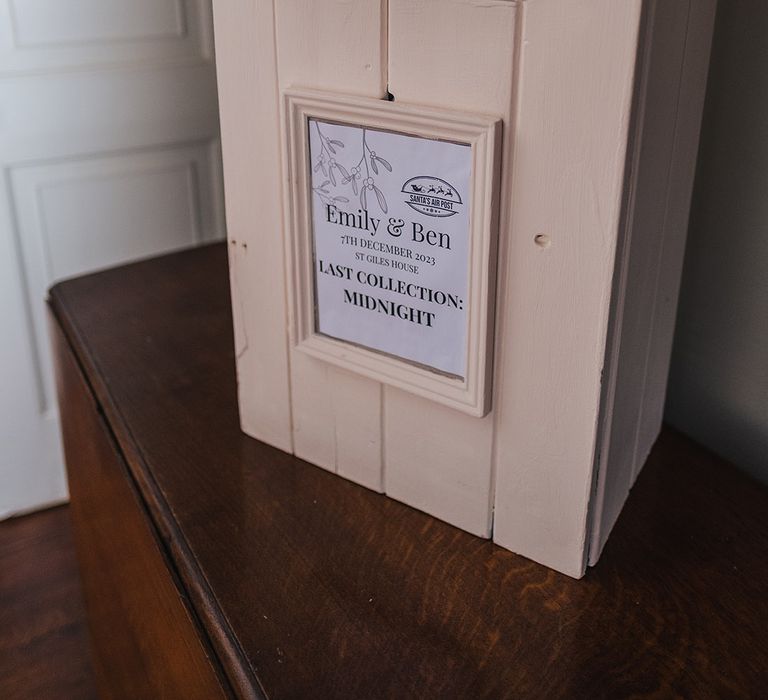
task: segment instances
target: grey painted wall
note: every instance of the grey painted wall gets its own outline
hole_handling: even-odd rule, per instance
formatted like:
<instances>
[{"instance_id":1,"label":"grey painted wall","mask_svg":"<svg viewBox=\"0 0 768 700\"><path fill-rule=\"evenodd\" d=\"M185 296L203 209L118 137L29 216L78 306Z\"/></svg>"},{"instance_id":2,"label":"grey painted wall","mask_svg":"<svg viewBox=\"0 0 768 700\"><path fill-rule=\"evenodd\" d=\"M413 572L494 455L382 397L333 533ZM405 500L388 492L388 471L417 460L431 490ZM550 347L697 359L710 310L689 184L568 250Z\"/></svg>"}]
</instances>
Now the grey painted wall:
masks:
<instances>
[{"instance_id":1,"label":"grey painted wall","mask_svg":"<svg viewBox=\"0 0 768 700\"><path fill-rule=\"evenodd\" d=\"M768 2L764 0L720 0L715 32L706 106L669 384L666 417L671 424L768 483Z\"/></svg>"}]
</instances>

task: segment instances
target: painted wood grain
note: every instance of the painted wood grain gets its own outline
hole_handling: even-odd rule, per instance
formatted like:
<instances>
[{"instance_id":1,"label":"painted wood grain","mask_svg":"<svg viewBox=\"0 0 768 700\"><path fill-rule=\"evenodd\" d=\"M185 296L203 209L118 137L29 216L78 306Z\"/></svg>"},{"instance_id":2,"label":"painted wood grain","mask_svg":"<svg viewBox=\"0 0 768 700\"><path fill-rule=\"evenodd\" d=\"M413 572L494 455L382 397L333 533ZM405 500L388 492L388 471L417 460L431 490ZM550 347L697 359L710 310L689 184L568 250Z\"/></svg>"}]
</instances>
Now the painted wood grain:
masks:
<instances>
[{"instance_id":1,"label":"painted wood grain","mask_svg":"<svg viewBox=\"0 0 768 700\"><path fill-rule=\"evenodd\" d=\"M628 203L625 242L617 261L617 285L607 368L608 372L590 551L590 563L596 562L634 482L651 449L660 430L692 188L716 3L708 0L668 3L657 1L648 5L645 33L647 40L644 52L634 152L632 159L632 197Z\"/></svg>"},{"instance_id":2,"label":"painted wood grain","mask_svg":"<svg viewBox=\"0 0 768 700\"><path fill-rule=\"evenodd\" d=\"M279 133L277 93L274 87L276 70L273 34L274 22L272 4L266 1L232 0L215 4L214 27L217 40L216 52L230 266L241 427L250 435L286 451L293 450L291 419L282 230Z\"/></svg>"},{"instance_id":3,"label":"painted wood grain","mask_svg":"<svg viewBox=\"0 0 768 700\"><path fill-rule=\"evenodd\" d=\"M310 3L299 0L282 0L275 3L275 35L277 62L277 92L292 87L308 87L371 97L383 97L386 92L386 3L380 0ZM298 456L376 490L381 490L381 387L379 383L336 368L298 352L291 351L291 389L294 451ZM279 209L282 201L278 198L271 205ZM281 127L285 123L281 107Z\"/></svg>"},{"instance_id":4,"label":"painted wood grain","mask_svg":"<svg viewBox=\"0 0 768 700\"><path fill-rule=\"evenodd\" d=\"M524 4L514 171L512 177L512 218L504 252L506 271L499 292L495 453L496 483L494 541L570 575L581 576L585 567L586 526L591 489L602 372L621 199L641 1L616 2L612 0L541 1Z\"/></svg>"},{"instance_id":5,"label":"painted wood grain","mask_svg":"<svg viewBox=\"0 0 768 700\"><path fill-rule=\"evenodd\" d=\"M389 89L397 101L482 113L502 118L504 149L501 169L509 169L512 141L508 135L513 128L513 100L518 4L513 2L491 2L479 4L470 0L390 0L389 43ZM387 494L478 535L491 536L493 414L481 419L464 415L390 387L385 387L385 485ZM510 196L501 196L501 212L509 211ZM506 218L502 212L500 231L504 235Z\"/></svg>"},{"instance_id":6,"label":"painted wood grain","mask_svg":"<svg viewBox=\"0 0 768 700\"><path fill-rule=\"evenodd\" d=\"M646 364L647 368L638 435L639 456L648 453L661 428L682 271L704 105L717 0L694 0L691 4L685 41L685 52L678 101L678 112L667 195L665 205L663 247L659 257L653 321ZM644 461L638 458L635 462L633 481L637 476Z\"/></svg>"},{"instance_id":7,"label":"painted wood grain","mask_svg":"<svg viewBox=\"0 0 768 700\"><path fill-rule=\"evenodd\" d=\"M664 210L673 145L684 50L684 42L690 1L672 3L651 2L648 7L645 51L637 128L636 148L631 164L633 188L629 203L624 244L617 261L617 286L614 317L612 322L614 337L607 367L607 381L614 384L613 395L604 408L606 447L602 449L594 526L600 530L617 516L631 484L638 447L637 434L641 409L659 258L662 249Z\"/></svg>"}]
</instances>

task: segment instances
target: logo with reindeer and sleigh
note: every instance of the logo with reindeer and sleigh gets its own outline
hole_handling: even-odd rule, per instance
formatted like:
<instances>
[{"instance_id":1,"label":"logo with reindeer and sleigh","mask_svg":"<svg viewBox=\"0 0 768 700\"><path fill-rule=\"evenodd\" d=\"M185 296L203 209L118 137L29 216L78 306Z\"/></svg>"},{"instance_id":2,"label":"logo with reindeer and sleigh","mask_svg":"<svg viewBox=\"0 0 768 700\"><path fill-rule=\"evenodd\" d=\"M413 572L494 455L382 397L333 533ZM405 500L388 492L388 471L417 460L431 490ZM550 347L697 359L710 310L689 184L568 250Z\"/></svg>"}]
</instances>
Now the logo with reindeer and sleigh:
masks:
<instances>
[{"instance_id":1,"label":"logo with reindeer and sleigh","mask_svg":"<svg viewBox=\"0 0 768 700\"><path fill-rule=\"evenodd\" d=\"M412 208L418 212L433 217L448 217L456 214L462 202L460 195L454 187L444 180L431 176L419 176L410 179L405 182L401 190L406 196L405 202Z\"/></svg>"}]
</instances>

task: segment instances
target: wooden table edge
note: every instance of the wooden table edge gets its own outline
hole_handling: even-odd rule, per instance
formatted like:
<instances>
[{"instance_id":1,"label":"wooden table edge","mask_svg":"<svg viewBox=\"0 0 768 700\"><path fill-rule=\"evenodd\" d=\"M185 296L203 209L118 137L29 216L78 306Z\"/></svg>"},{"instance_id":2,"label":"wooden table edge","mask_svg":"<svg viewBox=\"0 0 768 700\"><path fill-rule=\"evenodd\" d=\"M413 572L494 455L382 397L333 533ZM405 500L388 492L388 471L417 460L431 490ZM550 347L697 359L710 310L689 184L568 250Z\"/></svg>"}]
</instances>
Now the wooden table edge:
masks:
<instances>
[{"instance_id":1,"label":"wooden table edge","mask_svg":"<svg viewBox=\"0 0 768 700\"><path fill-rule=\"evenodd\" d=\"M237 697L255 700L265 700L268 696L231 627L186 540L163 494L134 439L129 427L113 400L96 360L91 356L76 324L68 312L66 301L67 282L63 281L50 288L47 303L52 318L58 324L76 363L94 399L106 418L106 425L126 465L144 507L149 515L160 545L172 569L172 574L183 595L191 601L189 611L200 631L209 642L216 659L223 668L232 690Z\"/></svg>"}]
</instances>

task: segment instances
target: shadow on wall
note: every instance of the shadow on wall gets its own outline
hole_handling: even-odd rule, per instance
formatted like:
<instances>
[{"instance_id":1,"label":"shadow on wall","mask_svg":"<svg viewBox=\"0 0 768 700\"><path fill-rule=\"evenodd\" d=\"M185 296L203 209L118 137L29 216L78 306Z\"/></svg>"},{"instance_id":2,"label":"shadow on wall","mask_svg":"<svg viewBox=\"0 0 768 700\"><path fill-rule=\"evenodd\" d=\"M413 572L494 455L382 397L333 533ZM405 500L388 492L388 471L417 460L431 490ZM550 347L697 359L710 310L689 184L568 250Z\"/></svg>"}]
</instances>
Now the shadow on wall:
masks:
<instances>
[{"instance_id":1,"label":"shadow on wall","mask_svg":"<svg viewBox=\"0 0 768 700\"><path fill-rule=\"evenodd\" d=\"M667 422L768 483L768 4L765 0L721 0L719 5L687 247L667 401Z\"/></svg>"}]
</instances>

